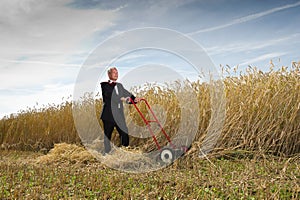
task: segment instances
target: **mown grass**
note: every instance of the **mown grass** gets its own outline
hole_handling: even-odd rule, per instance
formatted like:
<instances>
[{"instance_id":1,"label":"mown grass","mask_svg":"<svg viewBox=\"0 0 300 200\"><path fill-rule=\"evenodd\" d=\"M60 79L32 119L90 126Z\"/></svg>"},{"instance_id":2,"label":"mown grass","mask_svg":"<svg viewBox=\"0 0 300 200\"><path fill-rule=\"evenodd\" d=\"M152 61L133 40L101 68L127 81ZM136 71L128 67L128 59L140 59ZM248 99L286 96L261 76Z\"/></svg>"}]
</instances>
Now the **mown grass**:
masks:
<instances>
[{"instance_id":1,"label":"mown grass","mask_svg":"<svg viewBox=\"0 0 300 200\"><path fill-rule=\"evenodd\" d=\"M176 161L173 165L159 171L140 174L130 174L110 169L93 160L84 163L80 162L75 163L63 162L47 164L36 164L35 158L42 155L37 153L2 151L0 154L5 162L0 160L0 199L47 199L298 199L300 196L300 168L299 157L294 157L289 159L271 156L265 157L257 157L253 159L245 158L241 159L234 158L214 157L209 160L203 159L195 159L194 154L187 155Z\"/></svg>"}]
</instances>

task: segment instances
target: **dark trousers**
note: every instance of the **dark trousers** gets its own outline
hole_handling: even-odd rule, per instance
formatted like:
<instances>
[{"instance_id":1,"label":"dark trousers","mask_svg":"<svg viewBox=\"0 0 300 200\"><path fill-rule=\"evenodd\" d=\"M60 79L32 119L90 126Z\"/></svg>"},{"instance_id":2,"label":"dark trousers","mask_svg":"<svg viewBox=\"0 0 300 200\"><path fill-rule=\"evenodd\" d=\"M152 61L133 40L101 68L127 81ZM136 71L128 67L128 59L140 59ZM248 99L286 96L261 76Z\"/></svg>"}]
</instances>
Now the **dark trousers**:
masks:
<instances>
[{"instance_id":1,"label":"dark trousers","mask_svg":"<svg viewBox=\"0 0 300 200\"><path fill-rule=\"evenodd\" d=\"M124 128L122 125L122 129L114 122L109 121L105 120L101 120L103 121L104 129L104 141L105 153L109 153L111 149L110 141L112 136L112 133L114 129L115 126L118 132L120 137L121 145L126 146L130 145L129 144L129 141L128 130L126 126Z\"/></svg>"}]
</instances>

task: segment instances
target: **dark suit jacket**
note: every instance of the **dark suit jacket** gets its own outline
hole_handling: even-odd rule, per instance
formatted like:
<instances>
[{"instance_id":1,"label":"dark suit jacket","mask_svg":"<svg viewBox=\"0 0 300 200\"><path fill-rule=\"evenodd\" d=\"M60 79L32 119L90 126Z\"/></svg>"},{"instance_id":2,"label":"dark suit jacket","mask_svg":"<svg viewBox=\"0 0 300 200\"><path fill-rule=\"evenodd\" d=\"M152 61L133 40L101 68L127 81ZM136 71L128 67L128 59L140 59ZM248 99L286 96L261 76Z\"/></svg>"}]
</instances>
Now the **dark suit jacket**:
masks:
<instances>
[{"instance_id":1,"label":"dark suit jacket","mask_svg":"<svg viewBox=\"0 0 300 200\"><path fill-rule=\"evenodd\" d=\"M104 120L115 122L120 126L126 125L125 120L123 108L123 103L120 99L122 98L120 97L131 97L134 101L135 97L135 96L125 89L121 83L116 83L117 87L118 93L116 92L115 85L114 83L105 82L101 82L102 95L103 101L103 107L101 115L101 119Z\"/></svg>"}]
</instances>

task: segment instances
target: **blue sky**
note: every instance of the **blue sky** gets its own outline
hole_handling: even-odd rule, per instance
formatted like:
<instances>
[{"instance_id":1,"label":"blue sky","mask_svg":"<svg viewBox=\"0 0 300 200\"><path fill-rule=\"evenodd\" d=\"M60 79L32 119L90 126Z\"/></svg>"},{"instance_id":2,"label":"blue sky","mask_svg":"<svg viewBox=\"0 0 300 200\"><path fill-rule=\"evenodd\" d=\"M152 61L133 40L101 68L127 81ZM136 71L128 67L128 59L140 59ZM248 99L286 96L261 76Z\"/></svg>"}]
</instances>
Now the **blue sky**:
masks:
<instances>
[{"instance_id":1,"label":"blue sky","mask_svg":"<svg viewBox=\"0 0 300 200\"><path fill-rule=\"evenodd\" d=\"M266 0L262 1L254 0L185 0L165 0L159 1L149 0L115 1L93 0L54 0L50 1L38 0L1 0L0 5L0 78L1 82L0 91L0 117L38 104L43 105L61 102L63 97L67 97L73 94L74 83L81 67L90 53L102 42L108 38L126 31L137 28L150 27L160 27L174 30L186 35L200 44L205 50L216 66L222 65L237 66L242 70L249 65L255 66L264 71L268 69L270 60L279 66L291 66L291 62L300 60L299 50L300 36L300 1L292 0ZM137 53L139 59L137 63L141 64L144 58L152 59L156 55L155 59L162 64L167 64L167 58L156 52L149 57L147 53L142 51ZM125 61L124 65L134 63L134 55L131 55L131 62Z\"/></svg>"}]
</instances>

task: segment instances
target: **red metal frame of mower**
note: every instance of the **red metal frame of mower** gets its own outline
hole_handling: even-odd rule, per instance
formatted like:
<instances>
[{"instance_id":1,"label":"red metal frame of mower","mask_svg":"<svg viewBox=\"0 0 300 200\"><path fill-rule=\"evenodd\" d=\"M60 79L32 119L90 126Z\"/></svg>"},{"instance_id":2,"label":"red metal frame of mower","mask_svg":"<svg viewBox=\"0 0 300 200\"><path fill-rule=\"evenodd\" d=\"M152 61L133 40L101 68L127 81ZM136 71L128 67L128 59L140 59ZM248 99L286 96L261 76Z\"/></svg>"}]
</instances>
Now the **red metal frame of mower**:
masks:
<instances>
[{"instance_id":1,"label":"red metal frame of mower","mask_svg":"<svg viewBox=\"0 0 300 200\"><path fill-rule=\"evenodd\" d=\"M161 124L154 113L146 99L142 98L141 97L140 101L144 101L148 109L151 113L154 119L155 120L147 120L136 104L133 99L129 98L131 103L133 104L135 108L138 112L142 118L144 122L147 126L150 133L159 151L160 149L161 151L161 146L160 146L154 133L151 127L150 123L157 123L161 130L161 131L164 135L170 144L173 148L174 149L177 147L171 142L171 138L169 136L165 131Z\"/></svg>"}]
</instances>

